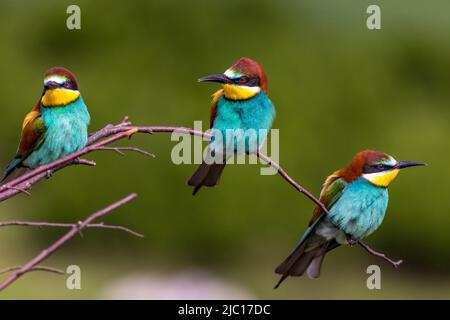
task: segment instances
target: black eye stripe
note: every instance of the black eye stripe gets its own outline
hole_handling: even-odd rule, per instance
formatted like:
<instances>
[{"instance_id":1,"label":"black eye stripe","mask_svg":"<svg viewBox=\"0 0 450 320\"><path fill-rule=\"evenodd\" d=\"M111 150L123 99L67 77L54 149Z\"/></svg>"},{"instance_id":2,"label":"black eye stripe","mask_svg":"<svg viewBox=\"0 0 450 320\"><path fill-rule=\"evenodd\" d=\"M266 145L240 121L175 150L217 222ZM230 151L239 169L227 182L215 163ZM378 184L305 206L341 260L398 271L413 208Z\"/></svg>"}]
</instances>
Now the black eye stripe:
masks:
<instances>
[{"instance_id":1,"label":"black eye stripe","mask_svg":"<svg viewBox=\"0 0 450 320\"><path fill-rule=\"evenodd\" d=\"M68 81L58 85L58 87L66 89L74 90L78 90L77 84L76 83L71 81ZM50 86L45 84L44 85L43 92L44 92L50 88Z\"/></svg>"},{"instance_id":2,"label":"black eye stripe","mask_svg":"<svg viewBox=\"0 0 450 320\"><path fill-rule=\"evenodd\" d=\"M375 164L373 165L365 165L363 168L363 173L374 173L386 171L393 169L393 166L384 164Z\"/></svg>"},{"instance_id":3,"label":"black eye stripe","mask_svg":"<svg viewBox=\"0 0 450 320\"><path fill-rule=\"evenodd\" d=\"M77 87L75 83L70 81L65 82L69 85L63 85L63 87L69 89L73 90L77 90Z\"/></svg>"},{"instance_id":4,"label":"black eye stripe","mask_svg":"<svg viewBox=\"0 0 450 320\"><path fill-rule=\"evenodd\" d=\"M259 86L259 79L256 77L250 77L252 78L246 77L248 79L247 82L243 83L239 82L242 77L241 78L237 78L233 80L233 82L239 85L243 85L252 87Z\"/></svg>"}]
</instances>

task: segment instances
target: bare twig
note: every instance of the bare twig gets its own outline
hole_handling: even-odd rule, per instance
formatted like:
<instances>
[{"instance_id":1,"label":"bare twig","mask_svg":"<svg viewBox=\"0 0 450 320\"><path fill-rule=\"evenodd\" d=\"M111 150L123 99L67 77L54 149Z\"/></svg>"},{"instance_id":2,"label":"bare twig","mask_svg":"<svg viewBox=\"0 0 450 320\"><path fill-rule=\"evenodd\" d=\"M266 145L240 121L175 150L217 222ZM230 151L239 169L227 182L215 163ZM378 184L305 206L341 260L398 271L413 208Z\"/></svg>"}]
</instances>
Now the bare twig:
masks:
<instances>
[{"instance_id":1,"label":"bare twig","mask_svg":"<svg viewBox=\"0 0 450 320\"><path fill-rule=\"evenodd\" d=\"M81 150L45 165L43 165L26 173L7 183L0 186L0 201L3 201L15 195L21 191L10 188L13 187L24 189L22 185L26 184L26 185L30 186L44 178L51 176L55 172L67 166L74 164L78 164L79 160L75 160L83 155L97 150L98 148L134 134L138 130L132 128L125 131L118 133L92 145L89 145Z\"/></svg>"},{"instance_id":2,"label":"bare twig","mask_svg":"<svg viewBox=\"0 0 450 320\"><path fill-rule=\"evenodd\" d=\"M0 221L0 227L13 226L27 226L41 228L47 227L64 228L70 228L77 227L79 224L67 223L61 223L43 222L21 221ZM134 236L143 238L143 235L128 228L121 226L105 224L102 221L101 223L89 224L85 226L86 229L91 228L96 228L111 229L116 230L123 231L130 234Z\"/></svg>"},{"instance_id":3,"label":"bare twig","mask_svg":"<svg viewBox=\"0 0 450 320\"><path fill-rule=\"evenodd\" d=\"M319 206L324 212L328 213L328 211L324 204L318 200L317 200L315 196L310 193L309 191L304 188L288 175L287 173L282 167L267 156L263 154L258 151L257 156L262 160L272 166L280 175L282 177L297 190L302 193L311 200Z\"/></svg>"},{"instance_id":4,"label":"bare twig","mask_svg":"<svg viewBox=\"0 0 450 320\"><path fill-rule=\"evenodd\" d=\"M112 211L136 198L137 194L131 194L126 197L96 212L92 214L87 218L83 221L77 224L72 226L70 230L55 242L32 259L27 263L21 267L15 270L13 274L4 279L0 284L0 291L6 288L25 274L37 268L38 264L46 259L69 240L72 238L83 229L90 225L97 219L104 216Z\"/></svg>"},{"instance_id":5,"label":"bare twig","mask_svg":"<svg viewBox=\"0 0 450 320\"><path fill-rule=\"evenodd\" d=\"M139 148L133 147L100 147L96 150L107 150L114 151L120 154L121 155L125 155L123 151L130 151L142 154L152 158L155 158L155 155L151 153L146 151Z\"/></svg>"},{"instance_id":6,"label":"bare twig","mask_svg":"<svg viewBox=\"0 0 450 320\"><path fill-rule=\"evenodd\" d=\"M74 164L78 164L90 166L96 166L96 163L93 161L80 158L76 158L78 159L74 159Z\"/></svg>"},{"instance_id":7,"label":"bare twig","mask_svg":"<svg viewBox=\"0 0 450 320\"><path fill-rule=\"evenodd\" d=\"M357 244L359 244L365 250L370 254L374 256L379 257L383 259L389 263L395 268L398 268L403 262L403 260L398 260L396 261L388 257L383 253L377 251L371 248L366 244L360 240L357 240Z\"/></svg>"},{"instance_id":8,"label":"bare twig","mask_svg":"<svg viewBox=\"0 0 450 320\"><path fill-rule=\"evenodd\" d=\"M65 272L59 269L51 267L41 266L37 266L32 268L27 272L38 271L42 271L59 274L62 275L66 274ZM23 267L21 266L13 266L15 267L10 267L0 270L0 275L11 272L19 270Z\"/></svg>"},{"instance_id":9,"label":"bare twig","mask_svg":"<svg viewBox=\"0 0 450 320\"><path fill-rule=\"evenodd\" d=\"M130 137L136 133L143 133L150 134L159 132L174 133L172 132L183 133L202 137L209 140L213 137L210 134L190 128L167 126L132 126L127 117L125 117L122 122L116 125L109 124L102 129L90 135L86 147L79 151L53 162L39 167L5 184L0 186L0 202L27 190L33 185L43 179L50 176L55 172L65 167L76 164L94 165L96 164L79 158L90 152L105 150L112 150L119 153L124 153L121 151L131 151L141 153L153 157L151 153L132 147L107 147L107 145L122 139ZM297 190L305 195L317 205L321 207L324 212L328 212L326 208L320 201L293 179L275 162L267 156L259 152L256 155L262 160L277 170L281 177L282 177Z\"/></svg>"},{"instance_id":10,"label":"bare twig","mask_svg":"<svg viewBox=\"0 0 450 320\"><path fill-rule=\"evenodd\" d=\"M25 189L32 187L28 184L26 184L22 187L23 186L9 186L5 187L9 190L12 190L23 193L29 196L31 196L31 192L30 192Z\"/></svg>"}]
</instances>

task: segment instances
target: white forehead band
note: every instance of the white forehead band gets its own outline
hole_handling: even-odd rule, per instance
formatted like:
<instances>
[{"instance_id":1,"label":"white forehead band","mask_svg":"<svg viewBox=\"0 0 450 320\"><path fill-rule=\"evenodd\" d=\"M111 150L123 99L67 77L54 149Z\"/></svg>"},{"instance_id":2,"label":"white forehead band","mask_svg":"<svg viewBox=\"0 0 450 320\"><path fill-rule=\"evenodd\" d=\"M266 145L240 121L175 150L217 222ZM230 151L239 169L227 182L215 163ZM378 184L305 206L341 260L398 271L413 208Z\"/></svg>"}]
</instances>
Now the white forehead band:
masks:
<instances>
[{"instance_id":1,"label":"white forehead band","mask_svg":"<svg viewBox=\"0 0 450 320\"><path fill-rule=\"evenodd\" d=\"M59 84L62 84L68 80L66 77L55 75L53 75L44 79L44 83L45 85L49 83L50 82L55 82Z\"/></svg>"}]
</instances>

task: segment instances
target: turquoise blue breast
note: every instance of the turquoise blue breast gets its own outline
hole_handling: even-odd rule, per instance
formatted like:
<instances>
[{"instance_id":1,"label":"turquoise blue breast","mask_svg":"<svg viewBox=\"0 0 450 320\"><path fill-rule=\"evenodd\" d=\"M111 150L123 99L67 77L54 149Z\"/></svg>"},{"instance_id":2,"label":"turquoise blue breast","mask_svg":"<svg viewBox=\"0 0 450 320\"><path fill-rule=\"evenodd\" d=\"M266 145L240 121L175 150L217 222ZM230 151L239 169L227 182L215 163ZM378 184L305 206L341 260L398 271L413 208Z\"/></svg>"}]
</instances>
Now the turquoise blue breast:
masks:
<instances>
[{"instance_id":1,"label":"turquoise blue breast","mask_svg":"<svg viewBox=\"0 0 450 320\"><path fill-rule=\"evenodd\" d=\"M226 145L233 146L234 151L237 151L239 144L245 142L245 152L254 152L262 146L272 125L275 115L275 110L273 105L265 93L262 91L251 99L239 101L231 100L222 97L218 100L216 117L213 124L213 128L219 130L226 141ZM233 130L234 135L227 134L227 128L229 133Z\"/></svg>"},{"instance_id":2,"label":"turquoise blue breast","mask_svg":"<svg viewBox=\"0 0 450 320\"><path fill-rule=\"evenodd\" d=\"M60 107L46 108L41 105L41 116L45 124L47 129L40 143L30 155L24 161L24 165L33 168L51 162L81 149L86 145L88 134L87 128L90 121L90 117L85 104L81 96L76 101L64 107Z\"/></svg>"},{"instance_id":3,"label":"turquoise blue breast","mask_svg":"<svg viewBox=\"0 0 450 320\"><path fill-rule=\"evenodd\" d=\"M333 206L329 211L329 217L332 222L347 234L356 239L361 239L369 235L377 229L381 224L385 215L388 203L388 192L387 188L382 188L374 186L363 178L360 178L346 186L341 197Z\"/></svg>"}]
</instances>

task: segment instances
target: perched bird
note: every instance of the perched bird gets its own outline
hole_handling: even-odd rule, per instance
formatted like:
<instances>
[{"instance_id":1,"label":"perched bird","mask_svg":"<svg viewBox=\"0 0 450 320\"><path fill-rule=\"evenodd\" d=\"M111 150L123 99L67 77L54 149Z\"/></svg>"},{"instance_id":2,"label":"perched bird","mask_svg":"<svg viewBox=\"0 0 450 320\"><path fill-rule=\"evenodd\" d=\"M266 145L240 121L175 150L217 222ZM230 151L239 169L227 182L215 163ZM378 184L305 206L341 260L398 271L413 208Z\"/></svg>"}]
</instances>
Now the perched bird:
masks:
<instances>
[{"instance_id":1,"label":"perched bird","mask_svg":"<svg viewBox=\"0 0 450 320\"><path fill-rule=\"evenodd\" d=\"M289 276L301 276L306 271L310 278L318 278L323 260L326 253L340 245L349 245L360 244L370 253L382 257L396 267L401 261L395 262L365 245L361 240L374 232L382 224L388 204L388 187L402 168L425 165L424 163L407 161L397 161L391 156L381 152L367 150L358 153L346 167L335 172L326 179L320 195L320 200L326 207L330 214L325 213L320 207L316 207L309 225L291 254L274 271L282 276L275 288L279 286L284 279Z\"/></svg>"},{"instance_id":2,"label":"perched bird","mask_svg":"<svg viewBox=\"0 0 450 320\"><path fill-rule=\"evenodd\" d=\"M194 195L203 186L211 187L217 184L224 168L227 160L235 154L249 153L255 153L262 147L275 117L275 109L267 94L268 87L266 74L258 63L248 58L241 58L222 74L211 75L200 78L198 82L217 82L222 84L222 88L213 94L210 118L210 126L214 136L208 147L209 158L206 158L197 170L188 181L188 185L194 187Z\"/></svg>"},{"instance_id":3,"label":"perched bird","mask_svg":"<svg viewBox=\"0 0 450 320\"><path fill-rule=\"evenodd\" d=\"M26 116L23 122L20 143L15 157L5 170L2 180L3 182L16 168L23 167L31 169L58 159L81 149L86 145L88 135L87 128L91 119L80 93L75 76L67 69L60 67L53 67L46 72L44 78L44 86L42 94L37 104Z\"/></svg>"}]
</instances>

